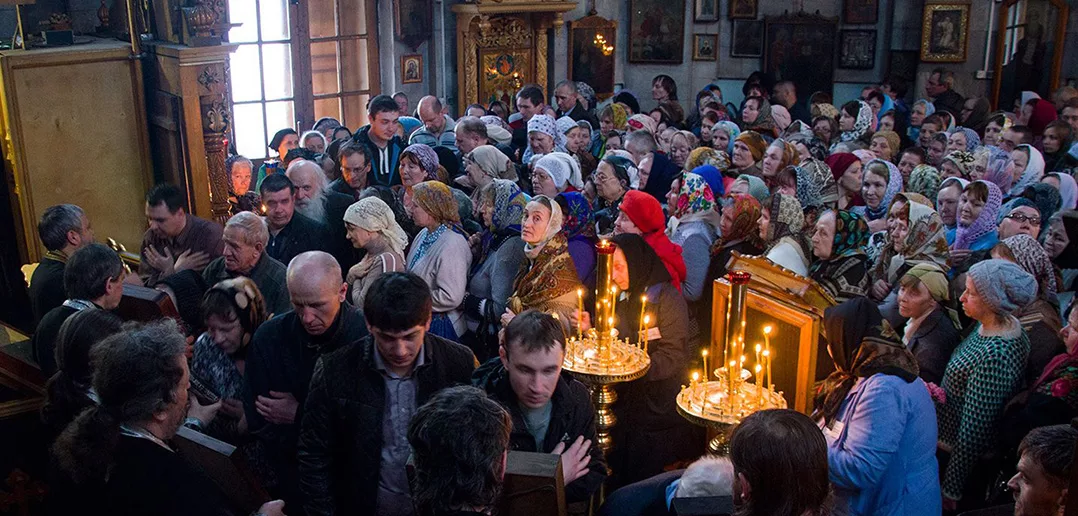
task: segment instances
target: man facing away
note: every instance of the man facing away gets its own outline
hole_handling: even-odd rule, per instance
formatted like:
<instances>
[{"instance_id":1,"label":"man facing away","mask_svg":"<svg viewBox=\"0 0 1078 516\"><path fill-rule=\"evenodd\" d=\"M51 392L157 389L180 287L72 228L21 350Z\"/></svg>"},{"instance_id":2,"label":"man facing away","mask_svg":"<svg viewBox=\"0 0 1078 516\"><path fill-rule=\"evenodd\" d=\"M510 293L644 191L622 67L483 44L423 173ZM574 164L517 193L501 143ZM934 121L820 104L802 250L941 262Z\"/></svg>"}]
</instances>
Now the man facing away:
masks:
<instances>
[{"instance_id":1,"label":"man facing away","mask_svg":"<svg viewBox=\"0 0 1078 516\"><path fill-rule=\"evenodd\" d=\"M323 356L315 367L303 414L298 451L300 485L306 501L305 508L309 516L340 514L413 515L412 494L405 469L411 450L407 438L408 426L418 407L443 388L467 383L476 365L474 356L468 348L429 333L432 302L429 286L413 273L395 272L380 275L369 288L364 301L363 312L370 335Z\"/></svg>"}]
</instances>

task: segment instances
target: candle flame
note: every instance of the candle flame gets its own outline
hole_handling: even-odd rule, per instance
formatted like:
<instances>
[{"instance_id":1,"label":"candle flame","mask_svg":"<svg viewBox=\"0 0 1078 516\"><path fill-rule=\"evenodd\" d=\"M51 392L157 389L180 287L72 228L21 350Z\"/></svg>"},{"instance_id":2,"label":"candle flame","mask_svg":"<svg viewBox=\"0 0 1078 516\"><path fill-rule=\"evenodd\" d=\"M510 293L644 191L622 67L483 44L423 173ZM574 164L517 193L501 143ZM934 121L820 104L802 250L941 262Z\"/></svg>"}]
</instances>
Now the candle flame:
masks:
<instances>
[{"instance_id":1,"label":"candle flame","mask_svg":"<svg viewBox=\"0 0 1078 516\"><path fill-rule=\"evenodd\" d=\"M773 330L772 326L768 325L765 325L763 329L764 334L767 335L771 334Z\"/></svg>"},{"instance_id":2,"label":"candle flame","mask_svg":"<svg viewBox=\"0 0 1078 516\"><path fill-rule=\"evenodd\" d=\"M692 374L692 381L694 382L698 381L699 377L699 373L694 371Z\"/></svg>"},{"instance_id":3,"label":"candle flame","mask_svg":"<svg viewBox=\"0 0 1078 516\"><path fill-rule=\"evenodd\" d=\"M583 290L581 289L577 289L577 293L578 297L582 297L583 293Z\"/></svg>"},{"instance_id":4,"label":"candle flame","mask_svg":"<svg viewBox=\"0 0 1078 516\"><path fill-rule=\"evenodd\" d=\"M758 364L755 367L755 369L756 373L760 373L762 369L762 366Z\"/></svg>"},{"instance_id":5,"label":"candle flame","mask_svg":"<svg viewBox=\"0 0 1078 516\"><path fill-rule=\"evenodd\" d=\"M707 357L709 353L707 349L706 349L702 351L702 356Z\"/></svg>"},{"instance_id":6,"label":"candle flame","mask_svg":"<svg viewBox=\"0 0 1078 516\"><path fill-rule=\"evenodd\" d=\"M647 303L648 299L647 295L643 295L641 298L642 303Z\"/></svg>"},{"instance_id":7,"label":"candle flame","mask_svg":"<svg viewBox=\"0 0 1078 516\"><path fill-rule=\"evenodd\" d=\"M769 357L770 355L770 350L765 350L764 349L763 354L765 357Z\"/></svg>"},{"instance_id":8,"label":"candle flame","mask_svg":"<svg viewBox=\"0 0 1078 516\"><path fill-rule=\"evenodd\" d=\"M758 343L755 346L755 350L758 354L759 353L762 351L762 345Z\"/></svg>"},{"instance_id":9,"label":"candle flame","mask_svg":"<svg viewBox=\"0 0 1078 516\"><path fill-rule=\"evenodd\" d=\"M645 325L649 324L650 322L650 317L649 315L645 315L644 320Z\"/></svg>"}]
</instances>

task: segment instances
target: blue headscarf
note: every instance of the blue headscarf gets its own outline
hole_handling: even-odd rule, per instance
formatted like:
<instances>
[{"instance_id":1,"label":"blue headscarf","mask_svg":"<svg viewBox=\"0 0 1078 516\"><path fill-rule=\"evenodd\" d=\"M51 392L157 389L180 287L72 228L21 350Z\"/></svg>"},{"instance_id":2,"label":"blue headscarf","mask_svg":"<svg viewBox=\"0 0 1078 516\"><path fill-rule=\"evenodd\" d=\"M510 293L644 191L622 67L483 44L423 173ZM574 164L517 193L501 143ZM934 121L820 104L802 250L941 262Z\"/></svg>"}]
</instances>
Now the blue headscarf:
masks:
<instances>
[{"instance_id":1,"label":"blue headscarf","mask_svg":"<svg viewBox=\"0 0 1078 516\"><path fill-rule=\"evenodd\" d=\"M708 185L717 199L725 194L722 174L714 165L706 164L695 168L690 172L700 176Z\"/></svg>"}]
</instances>

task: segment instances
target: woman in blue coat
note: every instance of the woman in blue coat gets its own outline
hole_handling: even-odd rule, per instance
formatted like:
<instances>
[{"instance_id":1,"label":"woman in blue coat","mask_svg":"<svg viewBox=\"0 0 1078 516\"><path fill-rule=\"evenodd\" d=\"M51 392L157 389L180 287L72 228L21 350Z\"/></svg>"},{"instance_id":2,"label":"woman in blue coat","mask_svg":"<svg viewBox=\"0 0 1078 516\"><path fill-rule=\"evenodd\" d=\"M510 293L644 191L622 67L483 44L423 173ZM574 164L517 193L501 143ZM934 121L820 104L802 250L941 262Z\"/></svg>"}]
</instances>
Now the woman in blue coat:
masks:
<instances>
[{"instance_id":1,"label":"woman in blue coat","mask_svg":"<svg viewBox=\"0 0 1078 516\"><path fill-rule=\"evenodd\" d=\"M934 406L925 383L919 378L916 359L882 317L875 304L862 296L826 310L824 319L829 351L837 369L824 382L815 400L814 418L821 425L828 443L829 476L836 493L835 514L866 515L938 515L942 512L936 451L937 425Z\"/></svg>"}]
</instances>

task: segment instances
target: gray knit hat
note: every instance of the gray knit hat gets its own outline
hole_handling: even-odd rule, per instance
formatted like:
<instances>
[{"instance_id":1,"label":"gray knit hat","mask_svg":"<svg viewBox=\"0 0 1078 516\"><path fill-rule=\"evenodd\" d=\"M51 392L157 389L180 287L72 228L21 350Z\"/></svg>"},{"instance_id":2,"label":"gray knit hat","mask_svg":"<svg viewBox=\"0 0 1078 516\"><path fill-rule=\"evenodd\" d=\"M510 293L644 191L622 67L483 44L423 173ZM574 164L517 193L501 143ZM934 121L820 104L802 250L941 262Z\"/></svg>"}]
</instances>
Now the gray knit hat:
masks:
<instances>
[{"instance_id":1,"label":"gray knit hat","mask_svg":"<svg viewBox=\"0 0 1078 516\"><path fill-rule=\"evenodd\" d=\"M1036 300L1038 286L1035 278L1017 265L1007 260L995 259L989 259L973 265L969 270L968 275L972 280L977 291L984 300L998 313L1009 313Z\"/></svg>"}]
</instances>

